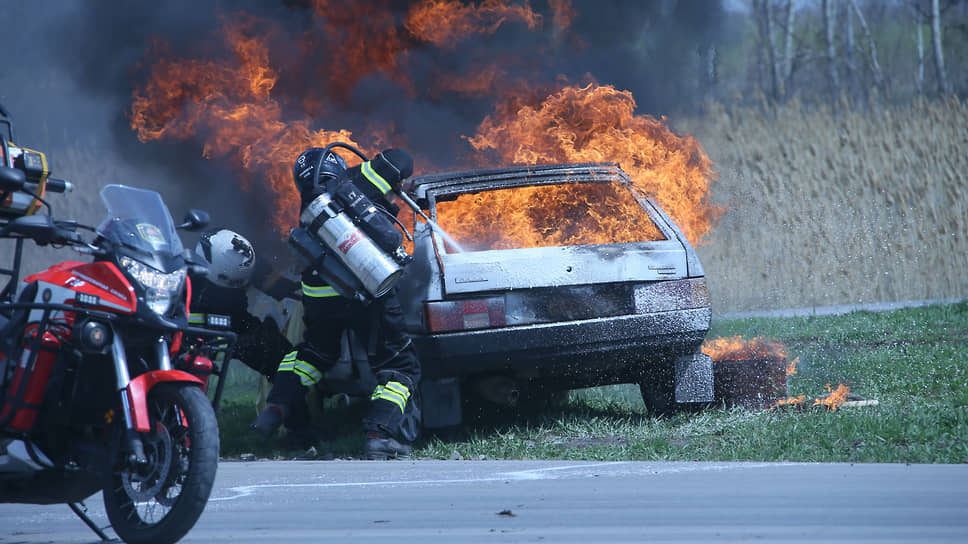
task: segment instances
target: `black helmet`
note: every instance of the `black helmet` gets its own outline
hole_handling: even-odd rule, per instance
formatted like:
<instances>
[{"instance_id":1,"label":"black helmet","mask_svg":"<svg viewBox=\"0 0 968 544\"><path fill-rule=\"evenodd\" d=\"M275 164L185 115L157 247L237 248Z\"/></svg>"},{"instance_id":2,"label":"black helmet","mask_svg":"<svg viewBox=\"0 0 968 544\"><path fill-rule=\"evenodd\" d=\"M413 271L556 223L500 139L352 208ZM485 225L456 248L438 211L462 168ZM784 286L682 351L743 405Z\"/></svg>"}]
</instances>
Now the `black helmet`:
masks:
<instances>
[{"instance_id":1,"label":"black helmet","mask_svg":"<svg viewBox=\"0 0 968 544\"><path fill-rule=\"evenodd\" d=\"M329 179L339 178L347 170L347 164L341 156L331 150L324 155L324 148L312 148L303 152L296 160L293 171L294 181L297 189L304 198L322 191Z\"/></svg>"}]
</instances>

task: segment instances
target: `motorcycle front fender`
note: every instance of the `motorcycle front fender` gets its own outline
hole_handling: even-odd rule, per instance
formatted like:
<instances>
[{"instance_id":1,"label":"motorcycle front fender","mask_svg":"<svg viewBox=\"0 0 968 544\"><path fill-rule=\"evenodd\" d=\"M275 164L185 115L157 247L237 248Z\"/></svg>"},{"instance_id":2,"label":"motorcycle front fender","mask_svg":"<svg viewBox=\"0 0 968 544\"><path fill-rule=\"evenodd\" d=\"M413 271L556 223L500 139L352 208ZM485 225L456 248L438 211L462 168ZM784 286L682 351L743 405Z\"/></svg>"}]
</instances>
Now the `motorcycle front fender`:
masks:
<instances>
[{"instance_id":1,"label":"motorcycle front fender","mask_svg":"<svg viewBox=\"0 0 968 544\"><path fill-rule=\"evenodd\" d=\"M150 431L147 398L149 393L153 387L160 383L181 382L203 387L205 382L192 374L178 370L157 370L143 374L131 379L126 389L129 401L131 419L135 431L146 432Z\"/></svg>"}]
</instances>

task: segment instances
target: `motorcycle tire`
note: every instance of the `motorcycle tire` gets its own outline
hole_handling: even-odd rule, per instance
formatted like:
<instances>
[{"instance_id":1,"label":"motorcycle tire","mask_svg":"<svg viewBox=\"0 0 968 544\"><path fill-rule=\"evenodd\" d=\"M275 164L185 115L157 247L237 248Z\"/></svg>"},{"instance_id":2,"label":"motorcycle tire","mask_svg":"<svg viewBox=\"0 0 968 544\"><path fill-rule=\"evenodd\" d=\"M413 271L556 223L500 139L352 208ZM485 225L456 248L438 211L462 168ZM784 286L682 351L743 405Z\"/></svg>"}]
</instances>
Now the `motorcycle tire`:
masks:
<instances>
[{"instance_id":1,"label":"motorcycle tire","mask_svg":"<svg viewBox=\"0 0 968 544\"><path fill-rule=\"evenodd\" d=\"M151 431L142 434L148 464L138 470L127 468L112 473L103 492L104 505L113 529L121 539L130 544L153 543L167 544L177 542L194 526L206 505L214 482L219 455L219 438L216 418L209 399L197 386L180 383L158 384L148 395L148 405Z\"/></svg>"}]
</instances>

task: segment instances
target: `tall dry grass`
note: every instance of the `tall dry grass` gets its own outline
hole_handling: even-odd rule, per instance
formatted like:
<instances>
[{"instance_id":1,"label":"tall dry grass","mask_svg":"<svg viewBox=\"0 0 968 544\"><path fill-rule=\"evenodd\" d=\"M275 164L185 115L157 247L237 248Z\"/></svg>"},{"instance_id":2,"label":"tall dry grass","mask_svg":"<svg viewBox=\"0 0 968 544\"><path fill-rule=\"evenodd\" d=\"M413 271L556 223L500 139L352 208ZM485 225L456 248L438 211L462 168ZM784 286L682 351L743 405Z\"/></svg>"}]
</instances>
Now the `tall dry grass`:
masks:
<instances>
[{"instance_id":1,"label":"tall dry grass","mask_svg":"<svg viewBox=\"0 0 968 544\"><path fill-rule=\"evenodd\" d=\"M714 312L944 298L968 297L968 105L954 98L865 111L834 112L793 103L777 109L772 117L753 109L729 109L713 104L708 115L679 126L697 136L717 165L721 177L713 189L713 200L730 208L705 245L697 248L706 271Z\"/></svg>"}]
</instances>

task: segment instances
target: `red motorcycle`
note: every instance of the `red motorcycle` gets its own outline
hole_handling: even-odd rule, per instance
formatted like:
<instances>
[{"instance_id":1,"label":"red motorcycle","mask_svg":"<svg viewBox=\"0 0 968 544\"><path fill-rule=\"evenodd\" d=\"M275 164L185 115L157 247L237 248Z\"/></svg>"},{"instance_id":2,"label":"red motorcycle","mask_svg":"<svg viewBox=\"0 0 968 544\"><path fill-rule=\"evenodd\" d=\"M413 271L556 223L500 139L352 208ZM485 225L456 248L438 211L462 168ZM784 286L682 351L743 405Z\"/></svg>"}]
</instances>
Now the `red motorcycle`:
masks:
<instances>
[{"instance_id":1,"label":"red motorcycle","mask_svg":"<svg viewBox=\"0 0 968 544\"><path fill-rule=\"evenodd\" d=\"M213 351L227 349L235 339L230 331L188 326L190 254L184 250L170 214L158 193L120 185L107 185L100 193L108 215L97 228L52 219L49 206L18 169L0 165L0 199L13 192L26 192L47 206L47 212L0 220L0 238L16 239L14 262L9 286L0 293L0 503L66 504L105 541L109 538L85 513L82 501L101 490L111 528L127 543L174 543L183 537L199 519L213 486L219 455L219 437L214 408L205 392ZM43 245L64 245L93 257L93 262L63 262L17 282L24 239ZM201 229L208 221L206 213L191 209L180 228Z\"/></svg>"}]
</instances>

